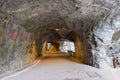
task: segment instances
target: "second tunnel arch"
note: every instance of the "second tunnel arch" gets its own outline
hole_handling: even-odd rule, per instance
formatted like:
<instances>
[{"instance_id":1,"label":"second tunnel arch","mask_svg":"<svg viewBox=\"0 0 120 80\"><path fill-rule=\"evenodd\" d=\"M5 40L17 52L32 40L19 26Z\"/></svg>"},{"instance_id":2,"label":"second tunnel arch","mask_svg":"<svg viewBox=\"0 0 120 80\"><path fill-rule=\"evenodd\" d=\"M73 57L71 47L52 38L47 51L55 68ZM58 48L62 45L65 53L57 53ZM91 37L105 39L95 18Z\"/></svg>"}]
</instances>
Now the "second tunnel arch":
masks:
<instances>
[{"instance_id":1,"label":"second tunnel arch","mask_svg":"<svg viewBox=\"0 0 120 80\"><path fill-rule=\"evenodd\" d=\"M42 56L42 52L43 54L42 49L44 48L42 48L44 44L46 41L51 41L49 40L53 41L51 40L55 41L59 40L63 38L65 38L72 41L73 43L74 41L75 47L75 53L74 58L75 58L81 62L83 63L90 64L91 66L92 62L92 59L90 62L90 60L92 56L89 52L88 46L90 45L88 44L87 43L84 37L81 37L75 34L75 31L73 34L73 31L71 31L67 33L68 35L67 36L62 34L62 37L61 35L58 31L57 32L55 28L54 30L51 30L47 32L49 33L44 32L46 33L43 33L42 37L43 35L43 37L44 38L40 37L38 43L36 44L37 46L38 55L41 56ZM50 37L53 36L55 37ZM52 38L54 39L51 39Z\"/></svg>"}]
</instances>

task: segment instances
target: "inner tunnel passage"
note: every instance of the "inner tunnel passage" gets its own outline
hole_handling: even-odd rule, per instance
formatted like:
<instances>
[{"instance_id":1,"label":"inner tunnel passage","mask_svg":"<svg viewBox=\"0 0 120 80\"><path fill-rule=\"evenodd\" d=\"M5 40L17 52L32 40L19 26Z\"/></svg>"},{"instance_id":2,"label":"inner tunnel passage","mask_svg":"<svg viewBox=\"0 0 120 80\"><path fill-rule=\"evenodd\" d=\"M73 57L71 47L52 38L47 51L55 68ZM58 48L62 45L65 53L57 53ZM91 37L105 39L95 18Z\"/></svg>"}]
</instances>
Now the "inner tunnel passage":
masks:
<instances>
[{"instance_id":1,"label":"inner tunnel passage","mask_svg":"<svg viewBox=\"0 0 120 80\"><path fill-rule=\"evenodd\" d=\"M41 51L41 55L42 57L49 56L68 56L80 61L80 62L85 63L85 51L83 50L85 50L83 45L84 45L82 41L81 43L78 37L78 40L73 41L75 40L68 37L70 36L66 36L64 32L64 35L62 35L63 33L62 31L62 34L60 34L59 29L55 29L55 30L59 36L59 38L57 38L51 39L51 37L46 40L43 42L41 50L39 49L41 48L38 48L38 52L40 50ZM53 35L51 36L53 36L57 35L55 34ZM51 34L50 32L49 34ZM47 36L49 36L48 34Z\"/></svg>"}]
</instances>

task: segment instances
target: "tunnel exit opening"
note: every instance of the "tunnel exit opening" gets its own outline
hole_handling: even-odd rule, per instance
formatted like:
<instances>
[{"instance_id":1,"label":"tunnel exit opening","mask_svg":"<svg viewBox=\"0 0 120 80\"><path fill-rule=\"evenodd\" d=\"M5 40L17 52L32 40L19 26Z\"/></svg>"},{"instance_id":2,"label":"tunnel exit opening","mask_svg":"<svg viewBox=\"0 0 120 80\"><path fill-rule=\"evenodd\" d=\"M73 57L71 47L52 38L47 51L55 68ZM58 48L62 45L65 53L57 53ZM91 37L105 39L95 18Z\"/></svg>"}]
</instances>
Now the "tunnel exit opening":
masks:
<instances>
[{"instance_id":1,"label":"tunnel exit opening","mask_svg":"<svg viewBox=\"0 0 120 80\"><path fill-rule=\"evenodd\" d=\"M75 47L74 42L70 41L61 41L60 43L60 47L59 48L61 52L65 52L66 54L70 56L74 56L75 51Z\"/></svg>"},{"instance_id":2,"label":"tunnel exit opening","mask_svg":"<svg viewBox=\"0 0 120 80\"><path fill-rule=\"evenodd\" d=\"M70 41L57 41L55 42L45 42L43 45L42 51L42 55L43 57L48 56L69 56L74 57L75 51L75 47L74 42Z\"/></svg>"}]
</instances>

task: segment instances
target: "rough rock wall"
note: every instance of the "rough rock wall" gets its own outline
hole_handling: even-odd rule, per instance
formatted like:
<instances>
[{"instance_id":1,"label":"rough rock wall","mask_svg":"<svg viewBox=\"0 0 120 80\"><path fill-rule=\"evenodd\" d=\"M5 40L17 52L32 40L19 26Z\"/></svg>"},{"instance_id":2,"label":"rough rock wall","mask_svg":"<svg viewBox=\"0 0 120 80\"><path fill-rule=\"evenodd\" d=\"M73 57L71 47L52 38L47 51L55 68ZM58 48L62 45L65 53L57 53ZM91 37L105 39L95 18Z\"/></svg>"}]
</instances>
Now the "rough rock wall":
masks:
<instances>
[{"instance_id":1,"label":"rough rock wall","mask_svg":"<svg viewBox=\"0 0 120 80\"><path fill-rule=\"evenodd\" d=\"M10 20L6 18L7 19L3 18L2 18L0 22L0 74L15 70L21 68L26 65L30 63L35 59L36 55L34 50L33 50L35 43L34 44L31 40L31 34L26 32L24 28L20 28L22 27L20 26L16 24L15 24L13 20Z\"/></svg>"},{"instance_id":2,"label":"rough rock wall","mask_svg":"<svg viewBox=\"0 0 120 80\"><path fill-rule=\"evenodd\" d=\"M120 32L119 34L120 28L120 6L118 6L118 7L114 9L111 13L106 19L101 21L94 29L92 33L94 35L94 39L96 43L96 46L95 44L93 45L92 46L92 51L94 58L94 65L97 67L104 68L102 69L107 69L111 67L113 67L113 56L119 57L118 60L120 57L120 34L119 36Z\"/></svg>"}]
</instances>

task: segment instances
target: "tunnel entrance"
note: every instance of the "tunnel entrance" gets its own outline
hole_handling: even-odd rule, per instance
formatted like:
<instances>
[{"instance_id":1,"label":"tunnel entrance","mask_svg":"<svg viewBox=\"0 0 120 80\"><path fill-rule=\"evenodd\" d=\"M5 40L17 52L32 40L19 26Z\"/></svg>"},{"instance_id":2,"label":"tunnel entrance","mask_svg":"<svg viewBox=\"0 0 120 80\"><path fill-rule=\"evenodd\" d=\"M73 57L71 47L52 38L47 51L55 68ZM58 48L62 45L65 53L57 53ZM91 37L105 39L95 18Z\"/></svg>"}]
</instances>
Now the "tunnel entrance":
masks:
<instances>
[{"instance_id":1,"label":"tunnel entrance","mask_svg":"<svg viewBox=\"0 0 120 80\"><path fill-rule=\"evenodd\" d=\"M57 52L58 53L71 56L83 63L92 65L96 66L101 65L102 61L104 61L110 63L111 58L110 60L109 54L112 55L111 50L109 47L114 47L117 48L112 50L116 55L120 52L118 43L116 43L116 39L118 42L119 36L118 32L113 38L115 38L115 46L111 40L113 34L120 29L119 26L119 16L118 14L120 10L118 9L119 7L119 2L114 0L112 1L106 0L104 5L102 0L69 0L0 0L0 54L0 67L0 72L6 72L10 70L14 70L18 68L33 62L35 60L39 57L43 56L47 56L47 52L49 56L50 55ZM72 42L67 48L63 46L65 40L70 40L68 41ZM72 45L73 48L67 49ZM114 2L115 4L113 5L110 3ZM1 70L5 68L5 67L8 69L3 70ZM103 37L106 36L108 37Z\"/></svg>"}]
</instances>

